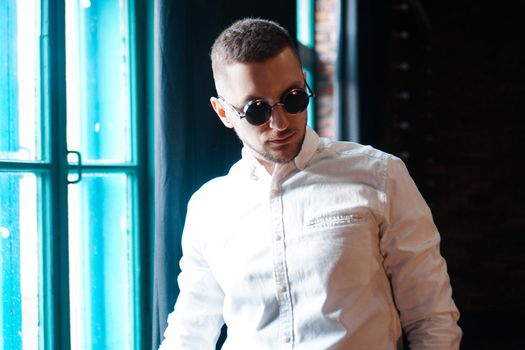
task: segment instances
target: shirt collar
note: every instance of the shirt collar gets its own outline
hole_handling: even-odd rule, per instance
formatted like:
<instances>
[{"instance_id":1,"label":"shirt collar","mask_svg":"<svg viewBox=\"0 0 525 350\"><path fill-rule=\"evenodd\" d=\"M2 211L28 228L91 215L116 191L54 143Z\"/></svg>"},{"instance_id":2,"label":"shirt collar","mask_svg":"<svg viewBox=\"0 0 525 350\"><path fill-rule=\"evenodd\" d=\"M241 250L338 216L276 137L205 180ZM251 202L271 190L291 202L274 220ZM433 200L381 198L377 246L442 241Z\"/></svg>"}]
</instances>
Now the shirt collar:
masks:
<instances>
[{"instance_id":1,"label":"shirt collar","mask_svg":"<svg viewBox=\"0 0 525 350\"><path fill-rule=\"evenodd\" d=\"M307 125L306 130L305 138L301 150L294 160L296 167L301 170L304 170L308 164L308 163L312 158L319 146L320 142L320 137Z\"/></svg>"},{"instance_id":2,"label":"shirt collar","mask_svg":"<svg viewBox=\"0 0 525 350\"><path fill-rule=\"evenodd\" d=\"M308 125L306 128L305 137L299 154L294 158L293 162L296 168L300 170L304 170L320 145L320 137ZM262 176L270 176L266 170L253 155L251 150L245 146L242 149L242 159L247 163L249 171L249 176L255 178L259 178Z\"/></svg>"}]
</instances>

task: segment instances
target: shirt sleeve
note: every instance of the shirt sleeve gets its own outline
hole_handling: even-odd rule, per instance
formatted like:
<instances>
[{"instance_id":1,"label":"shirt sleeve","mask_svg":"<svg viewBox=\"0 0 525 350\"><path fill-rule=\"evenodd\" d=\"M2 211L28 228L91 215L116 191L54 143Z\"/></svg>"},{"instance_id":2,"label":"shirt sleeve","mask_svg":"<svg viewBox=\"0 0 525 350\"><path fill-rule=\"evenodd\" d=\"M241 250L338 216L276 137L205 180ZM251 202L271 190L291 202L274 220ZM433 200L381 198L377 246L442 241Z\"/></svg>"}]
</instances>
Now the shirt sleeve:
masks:
<instances>
[{"instance_id":1,"label":"shirt sleeve","mask_svg":"<svg viewBox=\"0 0 525 350\"><path fill-rule=\"evenodd\" d=\"M220 330L224 322L222 315L222 310L224 295L220 287L213 276L207 263L202 254L202 238L204 227L200 227L203 221L196 216L203 213L192 206L192 202L190 199L182 240L182 250L183 254L180 262L181 272L178 277L179 293L174 309L168 317L168 325L164 334L165 338L158 350L192 350L196 349L203 350L215 350L217 340L220 334Z\"/></svg>"},{"instance_id":2,"label":"shirt sleeve","mask_svg":"<svg viewBox=\"0 0 525 350\"><path fill-rule=\"evenodd\" d=\"M401 323L409 341L411 350L448 350L459 349L462 332L458 325L459 312L452 299L452 291L445 261L440 252L440 235L434 223L430 210L409 174L403 162L395 156L389 159L385 185L386 195L385 220L382 229L380 246L384 257L384 265L391 282L395 302L400 314Z\"/></svg>"}]
</instances>

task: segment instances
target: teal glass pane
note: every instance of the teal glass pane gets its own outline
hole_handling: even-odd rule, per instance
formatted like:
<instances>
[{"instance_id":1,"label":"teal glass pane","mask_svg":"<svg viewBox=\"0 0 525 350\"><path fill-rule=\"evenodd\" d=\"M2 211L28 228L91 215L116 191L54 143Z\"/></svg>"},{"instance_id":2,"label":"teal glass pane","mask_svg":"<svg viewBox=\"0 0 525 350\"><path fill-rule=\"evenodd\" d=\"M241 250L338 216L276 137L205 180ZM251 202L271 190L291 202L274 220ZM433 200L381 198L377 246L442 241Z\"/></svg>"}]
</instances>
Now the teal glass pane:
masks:
<instances>
[{"instance_id":1,"label":"teal glass pane","mask_svg":"<svg viewBox=\"0 0 525 350\"><path fill-rule=\"evenodd\" d=\"M1 0L0 5L0 160L37 160L42 158L40 143L41 137L40 118L39 45L40 25L39 2L31 1Z\"/></svg>"},{"instance_id":2,"label":"teal glass pane","mask_svg":"<svg viewBox=\"0 0 525 350\"><path fill-rule=\"evenodd\" d=\"M67 135L68 149L81 152L84 163L124 163L132 161L130 106L130 80L129 33L127 1L122 0L74 0L66 2L66 68L67 90Z\"/></svg>"},{"instance_id":3,"label":"teal glass pane","mask_svg":"<svg viewBox=\"0 0 525 350\"><path fill-rule=\"evenodd\" d=\"M315 13L314 4L314 0L297 0L296 2L297 14L296 12L297 34L297 38L300 43L305 46L310 48L314 48L314 11Z\"/></svg>"},{"instance_id":4,"label":"teal glass pane","mask_svg":"<svg viewBox=\"0 0 525 350\"><path fill-rule=\"evenodd\" d=\"M83 174L81 182L69 186L68 194L69 200L69 259L71 338L72 349L128 350L133 349L133 329L134 325L133 312L133 262L131 210L131 182L126 174L117 173L113 174Z\"/></svg>"},{"instance_id":5,"label":"teal glass pane","mask_svg":"<svg viewBox=\"0 0 525 350\"><path fill-rule=\"evenodd\" d=\"M39 238L37 208L37 176L29 173L10 173L0 172L0 350L33 349L39 349L39 257L38 246Z\"/></svg>"}]
</instances>

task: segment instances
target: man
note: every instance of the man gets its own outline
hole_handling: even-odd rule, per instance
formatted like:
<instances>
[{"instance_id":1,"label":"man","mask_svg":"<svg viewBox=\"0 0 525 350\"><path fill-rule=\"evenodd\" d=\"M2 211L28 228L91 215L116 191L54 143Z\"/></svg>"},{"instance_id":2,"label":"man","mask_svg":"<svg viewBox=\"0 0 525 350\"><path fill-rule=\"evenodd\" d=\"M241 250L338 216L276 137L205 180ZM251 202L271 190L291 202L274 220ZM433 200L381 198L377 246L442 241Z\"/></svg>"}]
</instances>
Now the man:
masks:
<instances>
[{"instance_id":1,"label":"man","mask_svg":"<svg viewBox=\"0 0 525 350\"><path fill-rule=\"evenodd\" d=\"M405 332L412 349L458 349L461 335L457 322L459 314L453 300L446 264L439 251L440 238L428 208L400 159L372 148L349 142L335 142L317 136L306 124L306 108L311 94L296 50L287 32L275 22L259 19L244 19L236 22L220 34L211 50L212 67L218 96L210 98L212 107L225 126L234 129L243 144L242 159L233 166L227 175L210 181L195 193L190 201L182 240L183 254L179 279L180 292L160 349L214 349L222 326L225 322L229 332L223 349L374 349L400 349Z\"/></svg>"}]
</instances>

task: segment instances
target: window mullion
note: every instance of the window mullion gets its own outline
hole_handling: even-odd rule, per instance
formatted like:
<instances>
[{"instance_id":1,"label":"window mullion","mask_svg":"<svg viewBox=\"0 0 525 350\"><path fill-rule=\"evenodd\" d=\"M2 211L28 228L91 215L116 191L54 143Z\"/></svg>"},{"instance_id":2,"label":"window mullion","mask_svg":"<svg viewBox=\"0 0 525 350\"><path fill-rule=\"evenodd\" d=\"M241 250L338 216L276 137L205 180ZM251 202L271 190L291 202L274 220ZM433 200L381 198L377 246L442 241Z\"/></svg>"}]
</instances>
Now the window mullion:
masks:
<instances>
[{"instance_id":1,"label":"window mullion","mask_svg":"<svg viewBox=\"0 0 525 350\"><path fill-rule=\"evenodd\" d=\"M64 8L65 4L63 0L44 0L41 4L42 24L41 39L42 107L45 144L49 147L44 151L50 162L50 172L43 189L44 209L42 246L43 272L43 289L41 294L43 299L43 315L44 349L70 349L70 344L68 246L67 191L66 101L65 54L65 19Z\"/></svg>"},{"instance_id":2,"label":"window mullion","mask_svg":"<svg viewBox=\"0 0 525 350\"><path fill-rule=\"evenodd\" d=\"M150 190L153 186L150 182L153 178L153 149L151 141L153 137L153 118L146 117L153 115L153 88L151 87L153 74L153 49L149 46L153 41L153 2L140 0L130 2L129 10L130 36L130 62L131 66L130 83L131 93L130 108L132 121L132 160L137 164L133 187L130 200L135 204L133 208L133 225L136 233L133 238L134 266L134 301L135 305L134 316L136 321L134 325L134 342L136 350L146 348L151 345L151 325L152 319L151 306L149 302L152 298L152 244L151 235L153 228L154 206L148 204L153 201L153 195Z\"/></svg>"}]
</instances>

